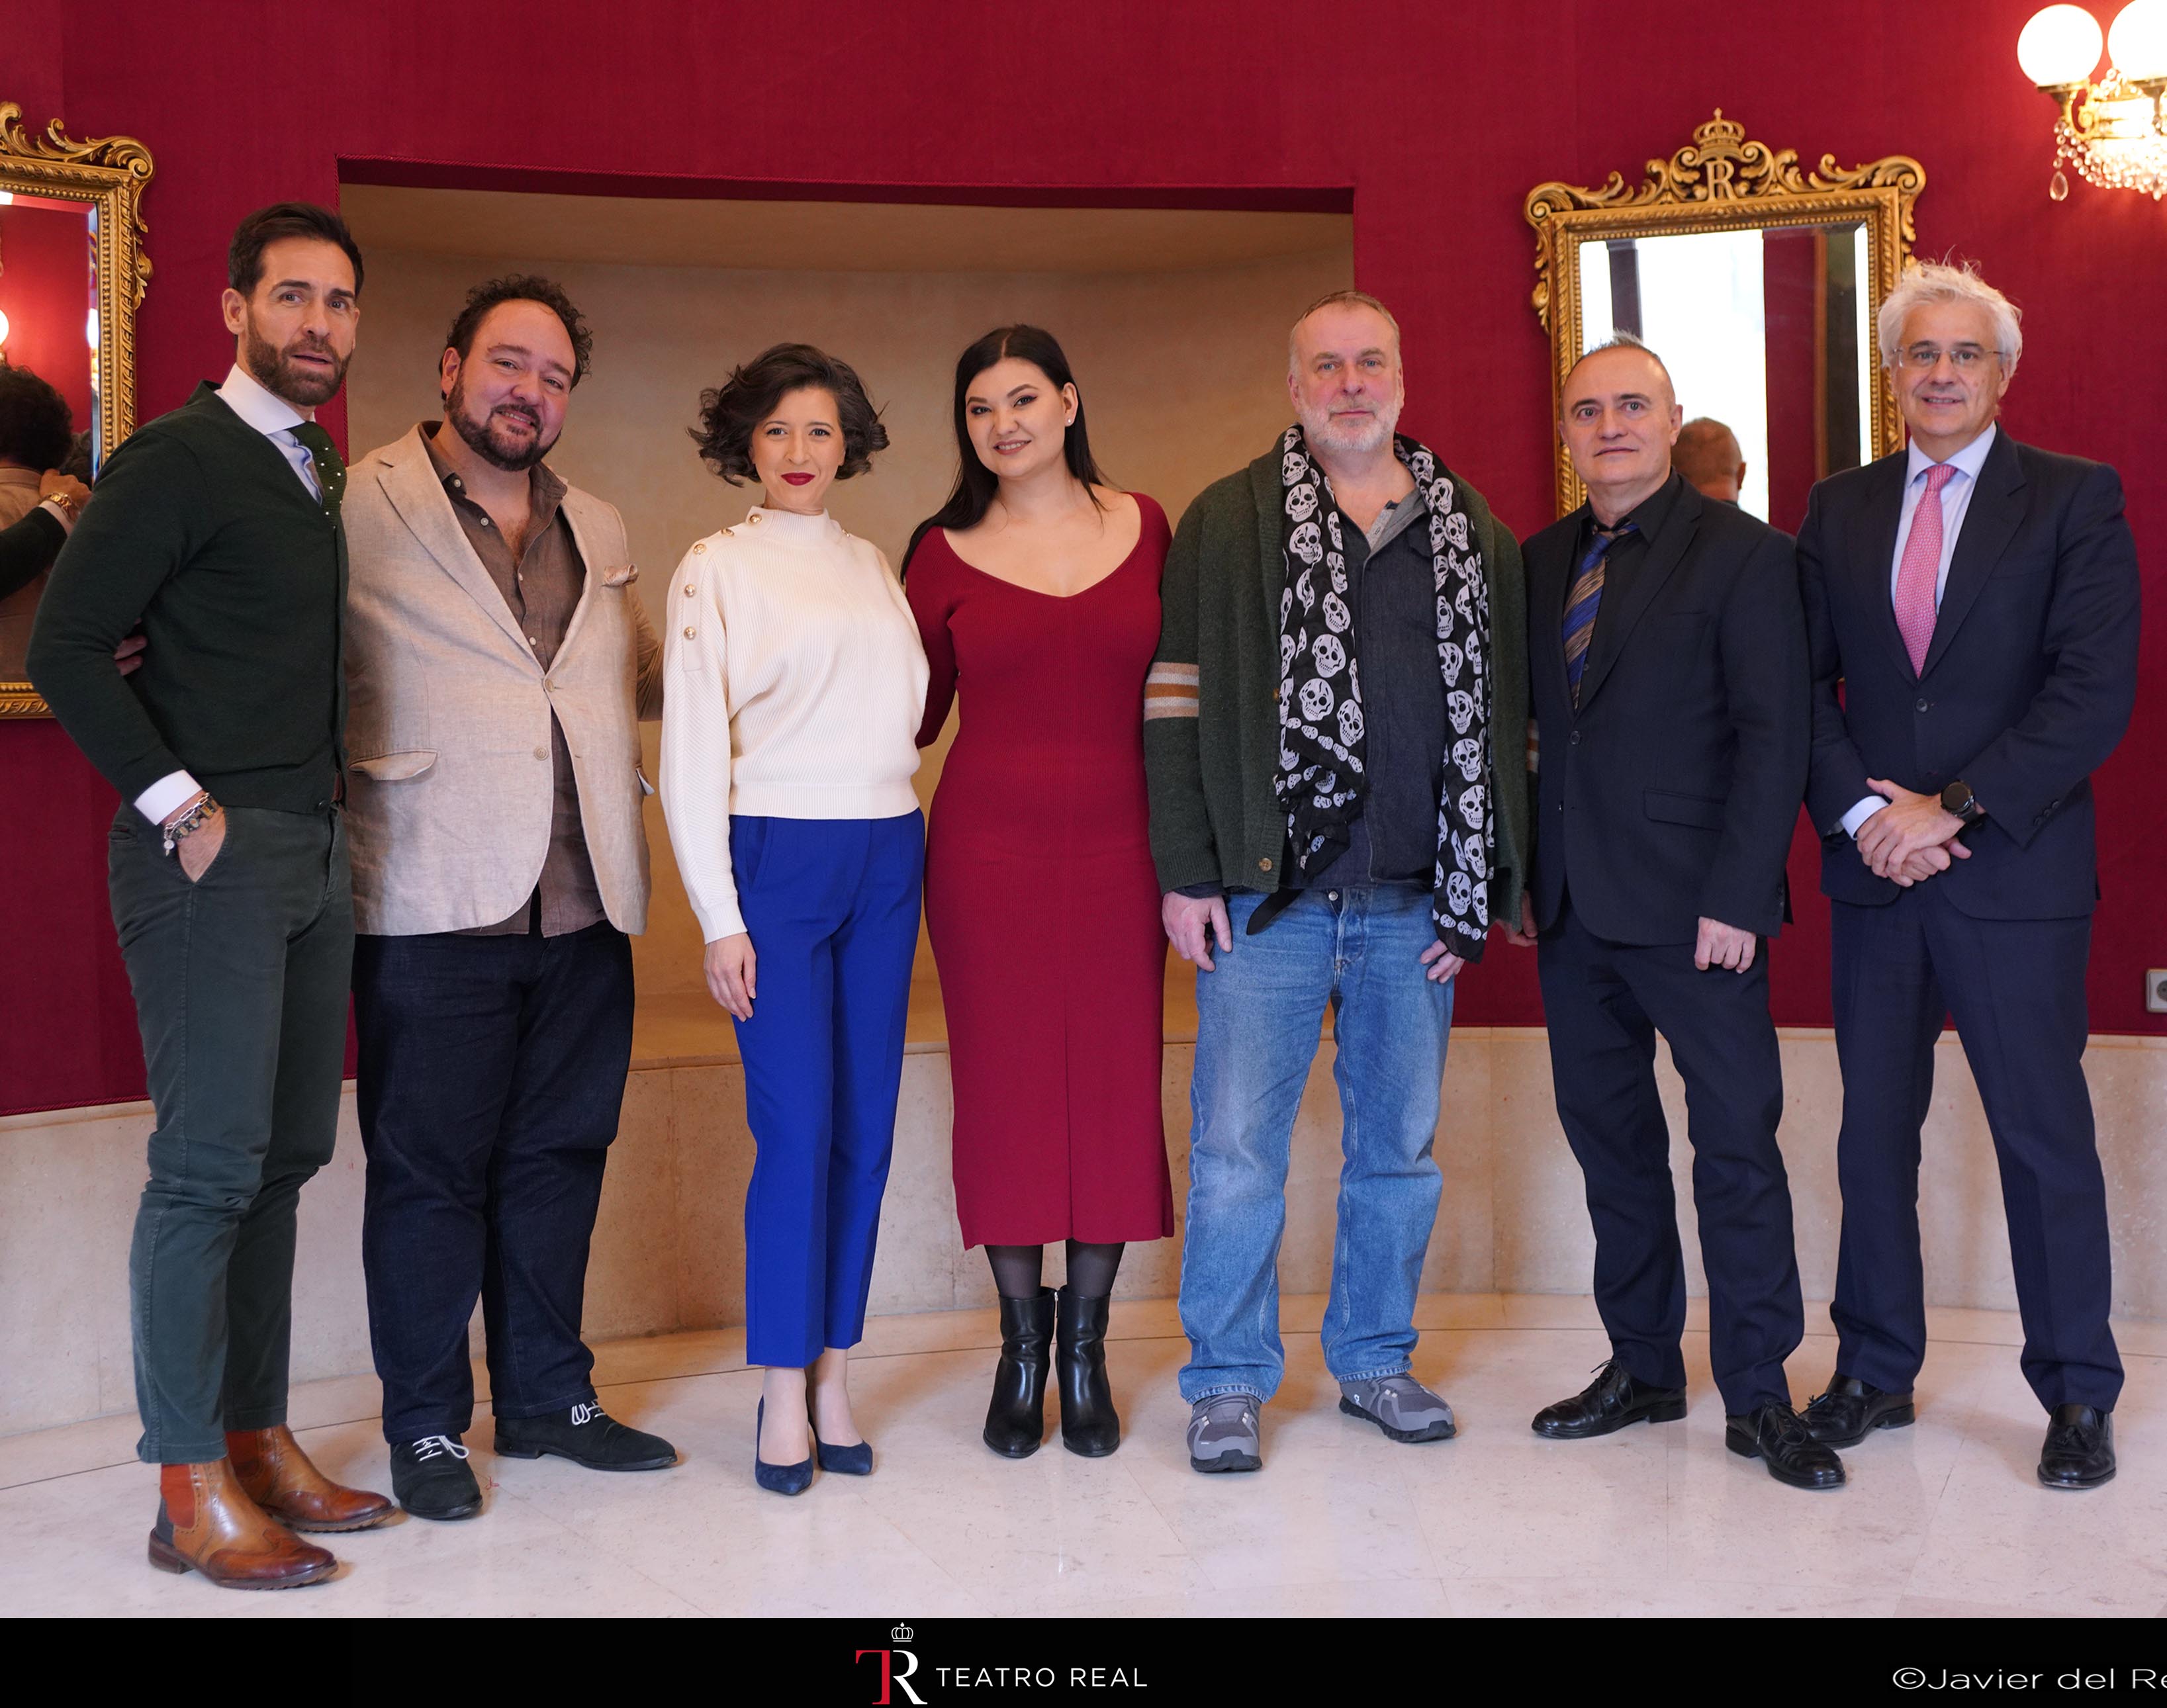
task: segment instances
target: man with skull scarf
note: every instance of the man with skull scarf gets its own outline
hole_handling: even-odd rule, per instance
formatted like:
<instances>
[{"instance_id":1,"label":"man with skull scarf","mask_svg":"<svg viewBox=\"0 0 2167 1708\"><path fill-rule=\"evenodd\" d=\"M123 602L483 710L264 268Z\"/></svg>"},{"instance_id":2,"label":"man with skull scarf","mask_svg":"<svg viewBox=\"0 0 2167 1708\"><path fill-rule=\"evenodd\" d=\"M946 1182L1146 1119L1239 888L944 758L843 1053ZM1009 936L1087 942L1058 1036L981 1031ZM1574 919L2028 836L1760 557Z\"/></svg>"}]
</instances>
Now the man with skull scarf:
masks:
<instances>
[{"instance_id":1,"label":"man with skull scarf","mask_svg":"<svg viewBox=\"0 0 2167 1708\"><path fill-rule=\"evenodd\" d=\"M1587 1389L1539 1413L1532 1427L1548 1439L1582 1439L1685 1415L1685 1277L1669 1164L1670 1142L1652 1064L1659 1030L1686 1085L1695 1203L1709 1296L1709 1362L1728 1417L1727 1445L1793 1487L1835 1489L1845 1480L1836 1454L1813 1441L1791 1404L1783 1363L1804 1334L1787 1175L1776 1137L1784 1099L1762 940L1788 917L1784 865L1803 798L1810 738L1804 618L1791 539L1735 507L1704 500L1672 466L1683 416L1661 359L1623 334L1582 357L1561 388L1560 431L1589 501L1527 541L1530 686L1540 754L1529 912L1516 941L1535 932L1559 1116L1583 1174L1596 1239L1593 1288L1613 1352Z\"/></svg>"},{"instance_id":2,"label":"man with skull scarf","mask_svg":"<svg viewBox=\"0 0 2167 1708\"><path fill-rule=\"evenodd\" d=\"M1200 970L1190 1168L1180 1306L1193 1356L1180 1373L1192 1467L1205 1473L1260 1467L1259 1415L1283 1375L1275 1281L1293 1126L1328 1002L1344 1124L1335 1252L1322 1347L1346 1412L1402 1442L1441 1441L1454 1433L1449 1406L1412 1377L1413 1303L1442 1187L1434 1145L1455 974L1481 954L1491 921L1518 918L1526 867L1524 595L1515 539L1428 448L1394 431L1405 389L1397 323L1375 298L1343 290L1312 305L1290 333L1289 390L1298 420L1264 457L1203 492L1183 517L1163 572L1162 640L1144 691L1152 838L1169 939Z\"/></svg>"}]
</instances>

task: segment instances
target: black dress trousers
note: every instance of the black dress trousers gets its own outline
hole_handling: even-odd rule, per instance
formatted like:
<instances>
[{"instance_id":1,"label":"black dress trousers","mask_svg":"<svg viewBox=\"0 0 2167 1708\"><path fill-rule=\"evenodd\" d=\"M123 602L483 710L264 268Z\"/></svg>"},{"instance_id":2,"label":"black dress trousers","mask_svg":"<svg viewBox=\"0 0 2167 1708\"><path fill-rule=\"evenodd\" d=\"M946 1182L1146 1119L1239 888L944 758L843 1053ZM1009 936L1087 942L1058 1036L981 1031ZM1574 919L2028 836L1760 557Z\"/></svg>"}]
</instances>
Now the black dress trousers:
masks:
<instances>
[{"instance_id":1,"label":"black dress trousers","mask_svg":"<svg viewBox=\"0 0 2167 1708\"><path fill-rule=\"evenodd\" d=\"M2082 1059L2089 1033L2085 977L2091 919L1982 920L1962 912L1938 877L1903 891L1885 907L1832 902L1834 1013L1845 1097L1837 1156L1844 1214L1833 1318L1839 1334L1837 1372L1895 1392L1911 1388L1926 1353L1926 1326L1917 1202L1922 1125L1931 1105L1936 1041L1952 1015L1979 1092L1997 1155L2025 1343L2021 1367L2044 1407L2076 1402L2108 1411L2117 1403L2123 1373L2110 1326L2111 1266L2105 1188Z\"/></svg>"},{"instance_id":2,"label":"black dress trousers","mask_svg":"<svg viewBox=\"0 0 2167 1708\"><path fill-rule=\"evenodd\" d=\"M617 1132L631 1055L633 991L629 939L606 922L567 934L362 936L356 939L353 981L359 1122L367 1156L363 1246L373 1351L384 1389L384 1432L393 1444L468 1429L474 1402L467 1330L478 1297L483 1311L493 1411L498 1417L532 1418L594 1399L591 1355L580 1339L585 1272L609 1146Z\"/></svg>"},{"instance_id":3,"label":"black dress trousers","mask_svg":"<svg viewBox=\"0 0 2167 1708\"><path fill-rule=\"evenodd\" d=\"M1686 1311L1685 1279L1665 1119L1653 1067L1659 1029L1686 1084L1694 1194L1709 1298L1711 1363L1727 1414L1743 1415L1767 1402L1790 1403L1783 1362L1803 1339L1804 1320L1786 1168L1775 1137L1784 1103L1778 1040L1769 1010L1766 944L1746 973L1696 968L1693 943L1639 946L1604 940L1587 928L1567 895L1553 926L1539 938L1539 964L1560 1121L1582 1171L1597 1244L1593 1293L1616 1355L1639 1381L1671 1388L1687 1385L1681 1344Z\"/></svg>"}]
</instances>

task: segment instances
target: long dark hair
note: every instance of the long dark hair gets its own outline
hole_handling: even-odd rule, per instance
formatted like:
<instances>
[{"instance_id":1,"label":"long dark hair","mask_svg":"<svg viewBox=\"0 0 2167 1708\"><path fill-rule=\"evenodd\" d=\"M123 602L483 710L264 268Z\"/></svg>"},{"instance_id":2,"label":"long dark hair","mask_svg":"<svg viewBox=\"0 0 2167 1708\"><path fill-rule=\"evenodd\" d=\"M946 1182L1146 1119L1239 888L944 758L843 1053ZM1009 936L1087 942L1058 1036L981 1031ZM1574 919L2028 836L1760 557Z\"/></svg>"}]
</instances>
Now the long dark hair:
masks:
<instances>
[{"instance_id":1,"label":"long dark hair","mask_svg":"<svg viewBox=\"0 0 2167 1708\"><path fill-rule=\"evenodd\" d=\"M1014 357L1039 367L1056 390L1075 383L1068 359L1054 336L1041 328L1020 324L994 329L971 345L957 360L952 417L960 458L956 484L941 508L915 528L903 557L903 573L907 574L911 559L926 535L935 527L964 531L983 521L999 489L999 477L981 461L969 434L966 402L972 383L1002 359ZM1068 469L1099 505L1095 487L1106 483L1089 450L1084 410L1079 388L1076 414L1065 433L1064 454Z\"/></svg>"}]
</instances>

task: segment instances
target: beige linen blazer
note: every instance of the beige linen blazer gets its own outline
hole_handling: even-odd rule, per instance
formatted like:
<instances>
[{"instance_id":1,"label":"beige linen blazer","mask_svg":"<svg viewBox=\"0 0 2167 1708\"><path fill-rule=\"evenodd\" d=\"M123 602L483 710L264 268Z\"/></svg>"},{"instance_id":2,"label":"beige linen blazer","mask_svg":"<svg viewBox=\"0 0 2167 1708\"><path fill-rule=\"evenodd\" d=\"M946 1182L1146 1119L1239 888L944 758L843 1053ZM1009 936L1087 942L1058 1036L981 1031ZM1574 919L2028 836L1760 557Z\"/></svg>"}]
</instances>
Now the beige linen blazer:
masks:
<instances>
[{"instance_id":1,"label":"beige linen blazer","mask_svg":"<svg viewBox=\"0 0 2167 1708\"><path fill-rule=\"evenodd\" d=\"M614 507L574 487L560 506L585 567L585 589L551 668L545 674L499 590L469 542L416 428L352 464L342 505L351 558L345 664L349 689L347 808L358 930L371 934L409 935L463 929L504 921L532 894L548 851L554 793L550 716L562 725L573 765L586 844L609 922L629 934L644 931L650 882L641 801L654 791L640 771L639 721L660 716L661 650L636 590L622 517Z\"/></svg>"}]
</instances>

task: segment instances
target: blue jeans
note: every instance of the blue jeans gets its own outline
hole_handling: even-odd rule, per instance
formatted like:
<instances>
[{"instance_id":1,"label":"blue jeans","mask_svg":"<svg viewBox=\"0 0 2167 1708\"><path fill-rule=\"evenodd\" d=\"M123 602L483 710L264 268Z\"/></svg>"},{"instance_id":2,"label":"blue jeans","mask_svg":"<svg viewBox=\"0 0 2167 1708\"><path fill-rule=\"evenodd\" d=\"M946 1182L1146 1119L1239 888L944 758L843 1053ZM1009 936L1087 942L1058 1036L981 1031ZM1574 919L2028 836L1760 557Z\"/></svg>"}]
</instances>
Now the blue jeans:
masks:
<instances>
[{"instance_id":1,"label":"blue jeans","mask_svg":"<svg viewBox=\"0 0 2167 1708\"><path fill-rule=\"evenodd\" d=\"M1245 932L1262 895L1237 892L1227 898L1235 946L1214 954L1216 970L1196 975L1200 1028L1191 1093L1193 1128L1179 1311L1193 1352L1179 1378L1184 1399L1242 1391L1269 1400L1283 1376L1276 1273L1293 1129L1328 999L1334 1016L1335 1075L1343 1112L1343 1150L1331 1288L1321 1335L1327 1368L1342 1383L1408 1372L1416 1338L1412 1319L1423 1261L1442 1191L1433 1150L1452 1005L1452 986L1428 981L1418 956L1436 938L1426 892L1381 886L1306 891L1257 936Z\"/></svg>"}]
</instances>

